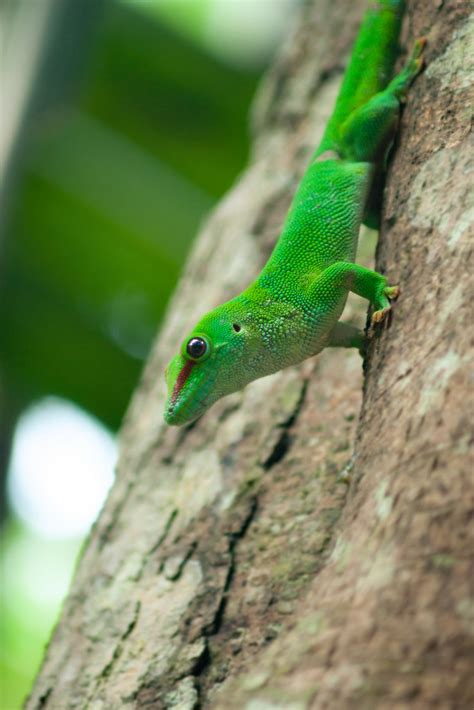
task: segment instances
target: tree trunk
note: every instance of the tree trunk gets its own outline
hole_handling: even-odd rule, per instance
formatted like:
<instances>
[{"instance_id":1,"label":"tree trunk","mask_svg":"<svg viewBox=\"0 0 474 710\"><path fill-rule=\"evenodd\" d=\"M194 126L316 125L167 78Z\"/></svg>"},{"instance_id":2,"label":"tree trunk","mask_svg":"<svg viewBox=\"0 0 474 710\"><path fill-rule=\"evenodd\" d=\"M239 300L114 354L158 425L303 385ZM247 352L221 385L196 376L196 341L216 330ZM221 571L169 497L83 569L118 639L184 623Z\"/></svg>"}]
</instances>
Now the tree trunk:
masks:
<instances>
[{"instance_id":1,"label":"tree trunk","mask_svg":"<svg viewBox=\"0 0 474 710\"><path fill-rule=\"evenodd\" d=\"M314 0L307 8L261 88L254 114L254 149L250 167L212 215L199 237L124 425L117 481L84 551L71 589L27 708L247 708L251 710L325 708L472 708L474 692L470 558L474 540L469 526L473 489L467 409L473 394L468 381L470 290L468 229L469 173L468 79L469 33L467 0L418 0L410 3L402 41L406 49L418 35L427 34L426 68L410 92L388 177L377 266L403 289L391 322L371 339L362 396L362 366L357 353L334 350L257 382L217 404L196 425L180 430L163 425L164 365L198 315L240 291L261 269L274 243L293 192L330 113L348 52L367 2L361 0Z\"/></svg>"}]
</instances>

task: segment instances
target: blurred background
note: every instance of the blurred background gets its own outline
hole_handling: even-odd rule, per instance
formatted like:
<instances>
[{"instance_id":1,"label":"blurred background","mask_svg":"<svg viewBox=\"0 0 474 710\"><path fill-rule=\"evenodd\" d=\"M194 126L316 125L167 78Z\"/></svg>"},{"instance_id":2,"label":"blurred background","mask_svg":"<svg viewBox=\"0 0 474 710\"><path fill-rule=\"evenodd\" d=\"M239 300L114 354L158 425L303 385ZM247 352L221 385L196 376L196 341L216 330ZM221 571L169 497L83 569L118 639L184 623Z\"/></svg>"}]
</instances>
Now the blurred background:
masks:
<instances>
[{"instance_id":1,"label":"blurred background","mask_svg":"<svg viewBox=\"0 0 474 710\"><path fill-rule=\"evenodd\" d=\"M115 436L190 245L203 218L245 165L248 147L247 115L259 78L288 29L298 0L1 0L0 13L0 413L1 589L0 638L1 710L16 710L27 695L70 581L78 551L112 484L116 453Z\"/></svg>"}]
</instances>

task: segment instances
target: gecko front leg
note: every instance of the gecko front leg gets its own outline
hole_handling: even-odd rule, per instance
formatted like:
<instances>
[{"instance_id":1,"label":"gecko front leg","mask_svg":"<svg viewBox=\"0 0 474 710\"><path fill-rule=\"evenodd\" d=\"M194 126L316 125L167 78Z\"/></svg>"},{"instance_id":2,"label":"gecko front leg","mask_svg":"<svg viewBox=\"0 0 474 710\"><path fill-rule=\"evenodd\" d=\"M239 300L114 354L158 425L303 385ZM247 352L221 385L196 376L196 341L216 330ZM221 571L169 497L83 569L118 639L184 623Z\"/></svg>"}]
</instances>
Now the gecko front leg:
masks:
<instances>
[{"instance_id":1,"label":"gecko front leg","mask_svg":"<svg viewBox=\"0 0 474 710\"><path fill-rule=\"evenodd\" d=\"M386 277L372 270L354 263L341 261L334 263L323 271L314 281L311 287L311 297L318 303L336 302L346 291L351 291L371 302L375 309L372 315L372 323L380 323L391 309L391 302L399 296L399 286L389 286Z\"/></svg>"}]
</instances>

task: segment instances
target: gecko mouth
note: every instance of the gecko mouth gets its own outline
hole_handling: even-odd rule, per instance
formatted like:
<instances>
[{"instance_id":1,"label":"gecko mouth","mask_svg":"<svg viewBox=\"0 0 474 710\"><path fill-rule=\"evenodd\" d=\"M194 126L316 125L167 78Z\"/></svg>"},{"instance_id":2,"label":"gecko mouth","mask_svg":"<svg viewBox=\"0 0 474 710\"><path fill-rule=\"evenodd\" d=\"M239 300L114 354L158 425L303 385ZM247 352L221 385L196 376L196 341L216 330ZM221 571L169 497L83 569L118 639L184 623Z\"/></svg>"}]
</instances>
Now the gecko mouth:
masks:
<instances>
[{"instance_id":1,"label":"gecko mouth","mask_svg":"<svg viewBox=\"0 0 474 710\"><path fill-rule=\"evenodd\" d=\"M216 367L214 371L200 372L198 378L198 382L190 383L194 387L188 392L185 386L189 379L194 366L198 365L198 369L202 369L200 365L193 361L186 361L179 372L168 400L168 405L165 411L165 419L169 425L180 425L192 422L200 417L215 400L212 396L212 387L217 378L220 368Z\"/></svg>"},{"instance_id":2,"label":"gecko mouth","mask_svg":"<svg viewBox=\"0 0 474 710\"><path fill-rule=\"evenodd\" d=\"M167 411L171 414L173 411L178 399L181 392L193 368L196 363L194 361L188 360L182 368L179 373L174 386L170 399L170 403Z\"/></svg>"}]
</instances>

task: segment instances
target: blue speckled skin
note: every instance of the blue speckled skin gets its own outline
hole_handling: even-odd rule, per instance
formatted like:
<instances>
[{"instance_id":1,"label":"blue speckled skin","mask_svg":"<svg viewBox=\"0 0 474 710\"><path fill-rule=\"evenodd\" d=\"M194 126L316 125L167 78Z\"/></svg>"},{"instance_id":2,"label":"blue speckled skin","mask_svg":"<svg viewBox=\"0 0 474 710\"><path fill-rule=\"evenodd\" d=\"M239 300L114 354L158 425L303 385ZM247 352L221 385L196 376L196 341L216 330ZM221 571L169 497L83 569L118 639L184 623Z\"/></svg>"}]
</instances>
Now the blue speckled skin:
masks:
<instances>
[{"instance_id":1,"label":"blue speckled skin","mask_svg":"<svg viewBox=\"0 0 474 710\"><path fill-rule=\"evenodd\" d=\"M363 347L363 334L351 325L338 322L350 290L374 303L373 321L381 321L390 307L390 299L398 294L398 287L388 287L385 277L354 263L361 221L374 222L369 196L374 176L379 175L398 120L399 104L421 66L422 41L418 41L406 68L387 85L394 63L403 3L392 0L383 0L371 4L363 23L330 121L293 200L280 237L270 258L258 278L243 293L205 315L184 340L180 351L167 367L168 398L164 416L168 424L179 425L192 421L202 414L220 397L240 389L253 380L299 362L328 346Z\"/></svg>"}]
</instances>

